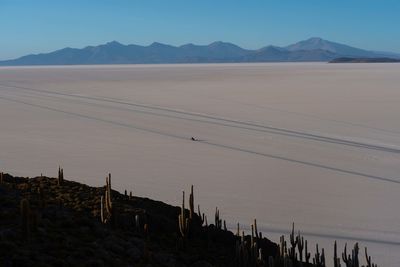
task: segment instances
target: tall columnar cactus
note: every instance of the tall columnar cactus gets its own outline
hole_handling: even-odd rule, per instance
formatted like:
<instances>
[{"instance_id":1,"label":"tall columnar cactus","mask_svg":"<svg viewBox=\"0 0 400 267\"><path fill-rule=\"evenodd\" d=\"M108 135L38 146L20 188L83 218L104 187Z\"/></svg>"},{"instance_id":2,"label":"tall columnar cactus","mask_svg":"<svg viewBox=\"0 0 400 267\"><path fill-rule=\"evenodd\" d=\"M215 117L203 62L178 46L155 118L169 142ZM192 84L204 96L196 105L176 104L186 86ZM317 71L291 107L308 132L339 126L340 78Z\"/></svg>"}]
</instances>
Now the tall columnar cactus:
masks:
<instances>
[{"instance_id":1,"label":"tall columnar cactus","mask_svg":"<svg viewBox=\"0 0 400 267\"><path fill-rule=\"evenodd\" d=\"M112 212L112 204L111 187L111 173L110 175L109 173L108 178L106 178L106 188L105 192L106 204L106 208L107 212L111 214Z\"/></svg>"},{"instance_id":2,"label":"tall columnar cactus","mask_svg":"<svg viewBox=\"0 0 400 267\"><path fill-rule=\"evenodd\" d=\"M205 222L205 215L206 214L202 213L201 214L200 205L198 205L198 216L200 217L201 221L201 226L203 226Z\"/></svg>"},{"instance_id":3,"label":"tall columnar cactus","mask_svg":"<svg viewBox=\"0 0 400 267\"><path fill-rule=\"evenodd\" d=\"M200 206L198 203L198 212L197 212L199 217L202 217L201 208L200 210Z\"/></svg>"},{"instance_id":4,"label":"tall columnar cactus","mask_svg":"<svg viewBox=\"0 0 400 267\"><path fill-rule=\"evenodd\" d=\"M292 223L292 231L290 235L290 239L291 247L289 250L289 255L292 260L293 263L297 262L296 261L296 249L298 240L296 236L295 237L294 227L294 223Z\"/></svg>"},{"instance_id":5,"label":"tall columnar cactus","mask_svg":"<svg viewBox=\"0 0 400 267\"><path fill-rule=\"evenodd\" d=\"M283 234L280 238L279 253L280 258L283 259L284 255L285 255L286 247L286 243L284 235Z\"/></svg>"},{"instance_id":6,"label":"tall columnar cactus","mask_svg":"<svg viewBox=\"0 0 400 267\"><path fill-rule=\"evenodd\" d=\"M313 264L317 267L325 267L325 255L324 250L322 247L322 251L320 254L318 244L316 244L316 251L315 256L313 260Z\"/></svg>"},{"instance_id":7,"label":"tall columnar cactus","mask_svg":"<svg viewBox=\"0 0 400 267\"><path fill-rule=\"evenodd\" d=\"M254 225L251 225L251 233L250 246L252 247L255 242L254 239Z\"/></svg>"},{"instance_id":8,"label":"tall columnar cactus","mask_svg":"<svg viewBox=\"0 0 400 267\"><path fill-rule=\"evenodd\" d=\"M254 220L254 226L255 236L257 240L261 237L260 236L258 232L257 224L257 220L255 218Z\"/></svg>"},{"instance_id":9,"label":"tall columnar cactus","mask_svg":"<svg viewBox=\"0 0 400 267\"><path fill-rule=\"evenodd\" d=\"M345 266L347 267L351 266L351 256L347 254L347 244L346 242L343 253L342 254L342 258L343 262L347 265Z\"/></svg>"},{"instance_id":10,"label":"tall columnar cactus","mask_svg":"<svg viewBox=\"0 0 400 267\"><path fill-rule=\"evenodd\" d=\"M64 180L64 177L63 170L59 165L58 174L58 185L62 185Z\"/></svg>"},{"instance_id":11,"label":"tall columnar cactus","mask_svg":"<svg viewBox=\"0 0 400 267\"><path fill-rule=\"evenodd\" d=\"M0 172L0 184L3 184L3 172Z\"/></svg>"},{"instance_id":12,"label":"tall columnar cactus","mask_svg":"<svg viewBox=\"0 0 400 267\"><path fill-rule=\"evenodd\" d=\"M26 199L22 199L20 203L20 209L21 215L22 221L21 219L22 225L22 231L23 237L25 240L29 239L30 233L30 205L28 200Z\"/></svg>"},{"instance_id":13,"label":"tall columnar cactus","mask_svg":"<svg viewBox=\"0 0 400 267\"><path fill-rule=\"evenodd\" d=\"M337 243L335 239L334 246L334 255L333 259L334 263L334 267L339 267L341 266L340 262L340 258L337 257Z\"/></svg>"},{"instance_id":14,"label":"tall columnar cactus","mask_svg":"<svg viewBox=\"0 0 400 267\"><path fill-rule=\"evenodd\" d=\"M304 239L301 235L299 230L297 237L296 236L297 242L297 246L299 253L299 258L300 262L303 262L303 255L304 243Z\"/></svg>"},{"instance_id":15,"label":"tall columnar cactus","mask_svg":"<svg viewBox=\"0 0 400 267\"><path fill-rule=\"evenodd\" d=\"M101 196L100 200L101 204L101 212L100 210L101 216L101 222L105 224L110 222L112 218L113 213L113 209L111 193L111 174L109 174L109 175L106 179L106 183L104 195L105 196Z\"/></svg>"},{"instance_id":16,"label":"tall columnar cactus","mask_svg":"<svg viewBox=\"0 0 400 267\"><path fill-rule=\"evenodd\" d=\"M354 249L352 250L352 254L347 254L347 244L345 244L344 252L342 254L342 259L343 261L346 265L346 267L359 267L359 261L358 257L359 249L358 244L357 242L354 246Z\"/></svg>"},{"instance_id":17,"label":"tall columnar cactus","mask_svg":"<svg viewBox=\"0 0 400 267\"><path fill-rule=\"evenodd\" d=\"M371 258L372 257L368 256L367 248L365 246L365 254L367 265L366 267L377 267L377 264L372 263Z\"/></svg>"},{"instance_id":18,"label":"tall columnar cactus","mask_svg":"<svg viewBox=\"0 0 400 267\"><path fill-rule=\"evenodd\" d=\"M190 212L189 216L190 220L193 220L195 211L194 210L194 200L193 185L191 187L191 192L189 198L189 208Z\"/></svg>"},{"instance_id":19,"label":"tall columnar cactus","mask_svg":"<svg viewBox=\"0 0 400 267\"><path fill-rule=\"evenodd\" d=\"M222 229L222 219L220 219L220 217L218 207L216 207L215 216L215 227L218 229Z\"/></svg>"},{"instance_id":20,"label":"tall columnar cactus","mask_svg":"<svg viewBox=\"0 0 400 267\"><path fill-rule=\"evenodd\" d=\"M358 244L357 242L354 246L354 248L352 252L353 264L354 267L359 267L359 258L358 260L359 248Z\"/></svg>"},{"instance_id":21,"label":"tall columnar cactus","mask_svg":"<svg viewBox=\"0 0 400 267\"><path fill-rule=\"evenodd\" d=\"M189 231L189 224L190 226L189 218L186 218L185 209L185 192L183 191L182 205L181 209L181 213L178 218L179 223L179 227L182 238L187 238Z\"/></svg>"},{"instance_id":22,"label":"tall columnar cactus","mask_svg":"<svg viewBox=\"0 0 400 267\"><path fill-rule=\"evenodd\" d=\"M307 240L305 240L305 258L307 265L310 261L311 254L312 253L308 252L308 249Z\"/></svg>"},{"instance_id":23,"label":"tall columnar cactus","mask_svg":"<svg viewBox=\"0 0 400 267\"><path fill-rule=\"evenodd\" d=\"M100 198L100 215L101 221L102 223L106 223L104 211L104 198L102 195Z\"/></svg>"},{"instance_id":24,"label":"tall columnar cactus","mask_svg":"<svg viewBox=\"0 0 400 267\"><path fill-rule=\"evenodd\" d=\"M259 252L258 247L257 238L255 235L255 225L252 224L251 227L251 232L250 247L250 251L251 261L253 265L255 265L258 259L258 254Z\"/></svg>"}]
</instances>

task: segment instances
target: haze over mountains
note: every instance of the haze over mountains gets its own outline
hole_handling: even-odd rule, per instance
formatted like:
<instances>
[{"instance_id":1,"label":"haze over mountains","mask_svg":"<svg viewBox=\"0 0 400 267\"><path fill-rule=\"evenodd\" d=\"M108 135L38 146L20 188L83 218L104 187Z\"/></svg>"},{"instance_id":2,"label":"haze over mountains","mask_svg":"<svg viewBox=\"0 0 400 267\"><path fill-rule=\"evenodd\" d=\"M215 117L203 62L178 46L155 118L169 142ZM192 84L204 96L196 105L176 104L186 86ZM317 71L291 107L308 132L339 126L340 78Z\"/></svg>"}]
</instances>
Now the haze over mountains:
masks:
<instances>
[{"instance_id":1,"label":"haze over mountains","mask_svg":"<svg viewBox=\"0 0 400 267\"><path fill-rule=\"evenodd\" d=\"M26 56L11 60L0 61L0 65L5 66L32 65L73 65L96 64L133 64L178 63L219 63L242 62L302 62L329 61L334 59L343 57L352 58L374 58L383 57L400 58L400 54L388 52L378 52L365 50L329 41L319 38L312 38L284 47L268 46L255 50L250 50L244 49L234 44L225 42L214 42L208 45L204 45L186 44L178 47L155 42L148 46L132 45L124 45L115 41L96 46L89 46L81 49L73 48L65 48L53 52Z\"/></svg>"}]
</instances>

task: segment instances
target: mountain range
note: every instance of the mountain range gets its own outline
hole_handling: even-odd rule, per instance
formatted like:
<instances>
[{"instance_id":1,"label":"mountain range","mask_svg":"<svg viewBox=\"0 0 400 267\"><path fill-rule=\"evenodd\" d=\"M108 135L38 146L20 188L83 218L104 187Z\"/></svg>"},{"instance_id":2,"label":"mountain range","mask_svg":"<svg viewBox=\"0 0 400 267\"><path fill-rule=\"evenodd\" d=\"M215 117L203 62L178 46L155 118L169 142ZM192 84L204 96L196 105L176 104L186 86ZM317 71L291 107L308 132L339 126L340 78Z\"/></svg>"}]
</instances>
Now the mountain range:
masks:
<instances>
[{"instance_id":1,"label":"mountain range","mask_svg":"<svg viewBox=\"0 0 400 267\"><path fill-rule=\"evenodd\" d=\"M327 62L337 58L378 58L387 57L400 59L400 54L388 52L380 52L361 49L342 44L329 41L315 37L284 47L272 46L268 46L255 50L244 49L234 44L225 42L214 42L208 45L203 45L187 44L180 46L174 46L155 42L148 46L132 45L124 45L115 41L96 46L88 46L82 49L72 48L66 48L47 53L27 55L16 59L0 61L0 66L39 65L73 65L96 64L144 64L167 63L218 63L241 62L316 62L318 61Z\"/></svg>"}]
</instances>

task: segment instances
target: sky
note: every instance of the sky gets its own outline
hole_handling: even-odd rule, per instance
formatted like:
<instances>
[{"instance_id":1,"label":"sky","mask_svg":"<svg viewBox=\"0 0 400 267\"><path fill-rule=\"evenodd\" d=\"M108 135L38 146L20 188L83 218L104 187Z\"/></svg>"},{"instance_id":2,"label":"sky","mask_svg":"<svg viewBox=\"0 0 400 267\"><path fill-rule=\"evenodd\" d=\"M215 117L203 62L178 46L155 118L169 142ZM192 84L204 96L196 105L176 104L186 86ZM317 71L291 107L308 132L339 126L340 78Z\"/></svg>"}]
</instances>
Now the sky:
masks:
<instances>
[{"instance_id":1,"label":"sky","mask_svg":"<svg viewBox=\"0 0 400 267\"><path fill-rule=\"evenodd\" d=\"M285 46L312 37L317 37L358 47L371 50L400 52L400 0L229 0L75 0L0 0L0 59L10 59L28 54L48 52L67 47L82 48L89 45L96 45L115 40L124 44L150 45L154 41L174 45L180 45L188 43L207 44L216 41L232 42L244 48L254 49L269 45Z\"/></svg>"}]
</instances>

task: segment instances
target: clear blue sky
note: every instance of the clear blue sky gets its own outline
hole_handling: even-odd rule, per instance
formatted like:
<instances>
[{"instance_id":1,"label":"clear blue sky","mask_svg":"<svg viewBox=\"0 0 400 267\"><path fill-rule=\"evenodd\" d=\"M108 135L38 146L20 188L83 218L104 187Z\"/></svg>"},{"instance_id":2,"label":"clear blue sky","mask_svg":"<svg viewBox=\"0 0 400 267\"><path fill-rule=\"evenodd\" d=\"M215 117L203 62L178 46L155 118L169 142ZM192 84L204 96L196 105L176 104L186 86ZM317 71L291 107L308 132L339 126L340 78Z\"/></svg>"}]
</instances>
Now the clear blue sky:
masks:
<instances>
[{"instance_id":1,"label":"clear blue sky","mask_svg":"<svg viewBox=\"0 0 400 267\"><path fill-rule=\"evenodd\" d=\"M79 48L89 45L95 45L115 40L125 44L132 43L146 45L156 41L176 45L187 43L206 44L219 40L235 43L245 48L259 48L268 44L285 45L311 37L318 37L367 49L400 52L400 0L244 0L240 1L210 0L66 0L32 0L28 1L18 0L0 0L0 59L8 59L31 53L47 52L65 47L75 47Z\"/></svg>"}]
</instances>

